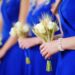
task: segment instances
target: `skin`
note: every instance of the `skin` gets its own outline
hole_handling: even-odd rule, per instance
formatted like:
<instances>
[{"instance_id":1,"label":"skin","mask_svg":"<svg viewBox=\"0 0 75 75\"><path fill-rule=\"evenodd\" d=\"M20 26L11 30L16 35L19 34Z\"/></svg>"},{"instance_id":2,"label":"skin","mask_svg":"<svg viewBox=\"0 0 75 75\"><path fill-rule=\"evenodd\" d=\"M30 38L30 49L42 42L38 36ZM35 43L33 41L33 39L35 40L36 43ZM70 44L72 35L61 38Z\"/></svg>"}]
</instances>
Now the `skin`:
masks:
<instances>
[{"instance_id":1,"label":"skin","mask_svg":"<svg viewBox=\"0 0 75 75\"><path fill-rule=\"evenodd\" d=\"M56 0L55 3L52 4L51 10L52 12L56 17L58 21L59 22L60 22L60 18L58 12L58 8L62 0Z\"/></svg>"},{"instance_id":2,"label":"skin","mask_svg":"<svg viewBox=\"0 0 75 75\"><path fill-rule=\"evenodd\" d=\"M36 4L37 2L37 6L43 3L44 2L46 1L44 0L37 0Z\"/></svg>"},{"instance_id":3,"label":"skin","mask_svg":"<svg viewBox=\"0 0 75 75\"><path fill-rule=\"evenodd\" d=\"M45 57L45 59L49 58L50 56L58 52L59 52L58 45L58 44L57 40L54 41L46 43L43 43L40 47L40 53L43 54L41 55ZM75 50L75 40L74 42L75 38L75 37L71 37L67 38L63 38L61 43L63 51L64 50Z\"/></svg>"},{"instance_id":4,"label":"skin","mask_svg":"<svg viewBox=\"0 0 75 75\"><path fill-rule=\"evenodd\" d=\"M32 37L34 38L23 38L19 39L18 44L19 42L19 47L23 49L28 48L29 48L33 47L42 43L42 40L41 39L37 37ZM34 42L34 40L35 40L35 41Z\"/></svg>"},{"instance_id":5,"label":"skin","mask_svg":"<svg viewBox=\"0 0 75 75\"><path fill-rule=\"evenodd\" d=\"M21 0L20 9L19 17L18 21L19 21L24 24L27 16L28 14L30 2L30 0ZM16 36L14 37L10 36L9 38L2 48L0 48L0 59L3 58L6 53L11 47L17 43L17 37ZM11 42L12 42L12 43L11 44Z\"/></svg>"},{"instance_id":6,"label":"skin","mask_svg":"<svg viewBox=\"0 0 75 75\"><path fill-rule=\"evenodd\" d=\"M2 25L3 21L1 13L0 14L0 34L2 31Z\"/></svg>"},{"instance_id":7,"label":"skin","mask_svg":"<svg viewBox=\"0 0 75 75\"><path fill-rule=\"evenodd\" d=\"M40 53L43 54L41 55L45 57L45 59L49 58L54 54L58 52L59 52L58 45L58 44L57 40L54 40L54 41L46 43L43 43L40 47ZM61 43L63 51L64 50L75 50L75 40L74 42L75 38L75 37L71 37L67 38L63 38ZM60 20L58 13L57 15L57 10L59 5L61 1L62 0L56 0L56 3L54 3L51 10L53 14L55 14L58 20L59 22ZM55 4L55 5L54 6L54 4ZM68 43L67 44L67 42L68 42Z\"/></svg>"},{"instance_id":8,"label":"skin","mask_svg":"<svg viewBox=\"0 0 75 75\"><path fill-rule=\"evenodd\" d=\"M56 0L54 4L52 4L52 6L51 10L54 15L56 15L58 11L58 8L62 0Z\"/></svg>"},{"instance_id":9,"label":"skin","mask_svg":"<svg viewBox=\"0 0 75 75\"><path fill-rule=\"evenodd\" d=\"M3 21L1 11L1 7L2 1L0 4L0 34L2 31L2 25Z\"/></svg>"},{"instance_id":10,"label":"skin","mask_svg":"<svg viewBox=\"0 0 75 75\"><path fill-rule=\"evenodd\" d=\"M36 45L41 44L43 42L40 38L36 37L32 38L21 38L18 40L19 44L19 47L23 49L32 47ZM46 0L37 0L36 5L37 3L37 7L38 6L44 2ZM55 7L51 8L53 9L52 12L55 12L57 10L53 8ZM57 3L55 5L60 3L56 1ZM58 15L57 16L59 19ZM37 41L34 41L35 40Z\"/></svg>"},{"instance_id":11,"label":"skin","mask_svg":"<svg viewBox=\"0 0 75 75\"><path fill-rule=\"evenodd\" d=\"M32 38L22 38L18 39L19 47L23 49L32 47L36 45L38 45L42 43L42 40L40 38L36 37ZM43 3L45 0L37 0L37 6ZM37 41L34 41L35 40Z\"/></svg>"}]
</instances>

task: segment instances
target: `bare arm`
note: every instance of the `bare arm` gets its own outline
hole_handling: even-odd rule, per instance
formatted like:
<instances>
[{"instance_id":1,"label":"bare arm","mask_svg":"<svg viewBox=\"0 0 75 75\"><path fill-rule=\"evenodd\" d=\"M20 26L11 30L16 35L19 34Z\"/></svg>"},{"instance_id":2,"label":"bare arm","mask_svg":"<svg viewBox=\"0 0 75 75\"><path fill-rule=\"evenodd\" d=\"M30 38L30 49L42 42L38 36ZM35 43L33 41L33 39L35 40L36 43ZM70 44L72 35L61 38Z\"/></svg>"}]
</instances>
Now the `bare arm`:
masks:
<instances>
[{"instance_id":1,"label":"bare arm","mask_svg":"<svg viewBox=\"0 0 75 75\"><path fill-rule=\"evenodd\" d=\"M30 5L30 0L21 0L21 4L19 17L19 21L23 23L25 22L27 17Z\"/></svg>"},{"instance_id":2,"label":"bare arm","mask_svg":"<svg viewBox=\"0 0 75 75\"><path fill-rule=\"evenodd\" d=\"M3 21L1 13L0 14L0 34L2 31L2 25Z\"/></svg>"},{"instance_id":3,"label":"bare arm","mask_svg":"<svg viewBox=\"0 0 75 75\"><path fill-rule=\"evenodd\" d=\"M28 13L29 5L29 0L21 0L20 8L19 21L22 23L24 23L26 19ZM16 44L17 40L17 37L14 37L10 36L6 43L4 45L2 49L3 52L4 50L3 55L1 53L1 57L5 56L4 55L9 49L10 48L15 44Z\"/></svg>"},{"instance_id":4,"label":"bare arm","mask_svg":"<svg viewBox=\"0 0 75 75\"><path fill-rule=\"evenodd\" d=\"M19 47L23 49L28 48L35 47L33 46L39 45L43 42L42 41L40 38L36 37L31 37L33 38L21 38L18 40L19 44ZM35 40L35 41L34 42L34 40Z\"/></svg>"},{"instance_id":5,"label":"bare arm","mask_svg":"<svg viewBox=\"0 0 75 75\"><path fill-rule=\"evenodd\" d=\"M2 1L0 1L0 35L2 31L2 28L3 20L1 11Z\"/></svg>"},{"instance_id":6,"label":"bare arm","mask_svg":"<svg viewBox=\"0 0 75 75\"><path fill-rule=\"evenodd\" d=\"M40 47L42 56L45 56L46 59L50 57L52 55L60 51L58 47L58 44L57 40L54 41L46 43L43 43ZM59 46L61 45L62 49L65 50L75 50L75 37L71 37L67 38L63 38L61 41L61 44Z\"/></svg>"},{"instance_id":7,"label":"bare arm","mask_svg":"<svg viewBox=\"0 0 75 75\"><path fill-rule=\"evenodd\" d=\"M71 38L66 38L62 40L62 48L65 50L72 50L70 49L75 50L75 37L69 37Z\"/></svg>"},{"instance_id":8,"label":"bare arm","mask_svg":"<svg viewBox=\"0 0 75 75\"><path fill-rule=\"evenodd\" d=\"M62 0L56 0L54 4L52 4L52 6L51 10L54 15L56 15L58 10L58 8Z\"/></svg>"}]
</instances>

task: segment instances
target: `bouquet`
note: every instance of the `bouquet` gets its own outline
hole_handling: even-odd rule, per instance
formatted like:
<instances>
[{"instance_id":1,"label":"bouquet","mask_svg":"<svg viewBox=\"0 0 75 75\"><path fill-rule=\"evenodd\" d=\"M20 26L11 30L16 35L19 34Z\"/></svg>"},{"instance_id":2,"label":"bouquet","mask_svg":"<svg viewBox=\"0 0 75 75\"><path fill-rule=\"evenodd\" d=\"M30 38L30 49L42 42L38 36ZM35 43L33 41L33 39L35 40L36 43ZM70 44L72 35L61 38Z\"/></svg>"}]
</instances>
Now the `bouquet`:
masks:
<instances>
[{"instance_id":1,"label":"bouquet","mask_svg":"<svg viewBox=\"0 0 75 75\"><path fill-rule=\"evenodd\" d=\"M56 22L52 22L51 18L47 15L45 15L40 21L40 23L34 26L32 30L36 36L41 38L43 41L48 42L52 41L54 38L54 36L55 32L59 30L58 25L57 26ZM51 61L49 59L47 60L46 71L50 72L52 70Z\"/></svg>"},{"instance_id":2,"label":"bouquet","mask_svg":"<svg viewBox=\"0 0 75 75\"><path fill-rule=\"evenodd\" d=\"M19 22L18 22L14 25L15 26L11 28L10 35L13 36L17 36L18 38L23 37L21 38L26 37L27 37L30 29L29 30L29 26L27 24L23 25Z\"/></svg>"},{"instance_id":3,"label":"bouquet","mask_svg":"<svg viewBox=\"0 0 75 75\"><path fill-rule=\"evenodd\" d=\"M19 38L26 38L28 36L30 29L30 28L27 24L23 25L22 23L18 22L11 28L10 35L14 37L15 36L17 36ZM30 50L26 49L27 50L27 54L25 51L26 60L26 64L30 64L30 59L28 55L29 52L28 51Z\"/></svg>"},{"instance_id":4,"label":"bouquet","mask_svg":"<svg viewBox=\"0 0 75 75\"><path fill-rule=\"evenodd\" d=\"M2 0L0 0L0 5L2 2Z\"/></svg>"}]
</instances>

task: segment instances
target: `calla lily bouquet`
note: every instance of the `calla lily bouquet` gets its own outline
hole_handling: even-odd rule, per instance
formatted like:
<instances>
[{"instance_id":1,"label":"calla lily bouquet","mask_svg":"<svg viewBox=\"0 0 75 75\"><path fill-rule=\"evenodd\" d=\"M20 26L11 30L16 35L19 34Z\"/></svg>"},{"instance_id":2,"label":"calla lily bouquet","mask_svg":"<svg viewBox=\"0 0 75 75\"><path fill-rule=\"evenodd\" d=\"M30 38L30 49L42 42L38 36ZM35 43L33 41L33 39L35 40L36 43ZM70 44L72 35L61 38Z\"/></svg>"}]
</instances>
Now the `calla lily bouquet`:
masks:
<instances>
[{"instance_id":1,"label":"calla lily bouquet","mask_svg":"<svg viewBox=\"0 0 75 75\"><path fill-rule=\"evenodd\" d=\"M33 31L36 36L41 38L43 41L48 42L52 41L54 38L54 36L55 32L59 30L59 28L56 22L52 22L51 18L47 15L43 15L45 16L41 19L39 24L37 24L33 27ZM47 70L48 72L52 70L51 61L49 60L47 60L46 72Z\"/></svg>"},{"instance_id":2,"label":"calla lily bouquet","mask_svg":"<svg viewBox=\"0 0 75 75\"><path fill-rule=\"evenodd\" d=\"M10 36L17 36L19 38L25 38L29 36L30 27L26 24L24 25L19 22L18 22L13 26L15 27L12 27L10 32ZM30 64L30 59L28 55L29 51L30 50L26 49L27 53L25 51L26 55L25 53L26 59L25 58L26 64Z\"/></svg>"},{"instance_id":3,"label":"calla lily bouquet","mask_svg":"<svg viewBox=\"0 0 75 75\"><path fill-rule=\"evenodd\" d=\"M40 21L40 23L35 25L34 26L32 30L36 36L40 37L42 39L46 42L52 41L54 38L54 36L55 32L59 30L59 28L56 22L52 22L51 18L47 15L45 15Z\"/></svg>"},{"instance_id":4,"label":"calla lily bouquet","mask_svg":"<svg viewBox=\"0 0 75 75\"><path fill-rule=\"evenodd\" d=\"M14 25L15 26L11 28L10 35L13 36L17 36L18 38L23 37L21 38L26 37L27 37L30 29L28 25L26 24L24 25L19 22L18 22Z\"/></svg>"}]
</instances>

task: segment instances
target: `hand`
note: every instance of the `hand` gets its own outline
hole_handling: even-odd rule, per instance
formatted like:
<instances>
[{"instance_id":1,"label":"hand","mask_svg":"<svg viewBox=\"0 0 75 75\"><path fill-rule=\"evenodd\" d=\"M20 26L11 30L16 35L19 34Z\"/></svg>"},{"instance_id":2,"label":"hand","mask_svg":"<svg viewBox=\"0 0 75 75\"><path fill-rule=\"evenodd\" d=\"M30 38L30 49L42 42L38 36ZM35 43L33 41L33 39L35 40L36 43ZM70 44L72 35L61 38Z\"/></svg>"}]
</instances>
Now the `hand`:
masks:
<instances>
[{"instance_id":1,"label":"hand","mask_svg":"<svg viewBox=\"0 0 75 75\"><path fill-rule=\"evenodd\" d=\"M40 51L41 49L40 53L43 54L41 55L45 57L45 59L49 58L50 56L58 52L58 47L57 49L58 45L57 47L57 41L51 41L53 42L43 43L40 47Z\"/></svg>"},{"instance_id":2,"label":"hand","mask_svg":"<svg viewBox=\"0 0 75 75\"><path fill-rule=\"evenodd\" d=\"M19 47L23 49L32 47L36 45L43 43L42 42L40 38L35 37L33 38L20 38L18 39Z\"/></svg>"}]
</instances>

